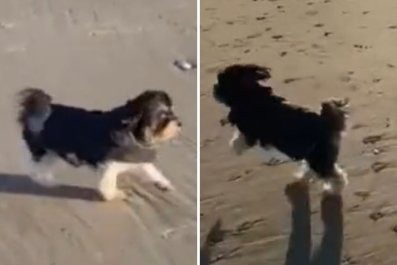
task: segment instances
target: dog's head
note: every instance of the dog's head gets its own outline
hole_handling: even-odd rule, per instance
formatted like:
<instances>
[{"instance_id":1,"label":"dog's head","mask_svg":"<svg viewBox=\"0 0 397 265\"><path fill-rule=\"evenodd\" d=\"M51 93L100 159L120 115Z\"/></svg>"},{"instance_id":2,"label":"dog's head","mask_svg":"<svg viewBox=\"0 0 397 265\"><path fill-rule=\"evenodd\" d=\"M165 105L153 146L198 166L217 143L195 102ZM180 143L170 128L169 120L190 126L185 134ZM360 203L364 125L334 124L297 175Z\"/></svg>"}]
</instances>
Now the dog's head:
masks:
<instances>
[{"instance_id":1,"label":"dog's head","mask_svg":"<svg viewBox=\"0 0 397 265\"><path fill-rule=\"evenodd\" d=\"M128 127L126 127L134 136L139 143L148 146L154 146L154 145L166 142L176 137L180 133L182 124L173 111L173 106L171 98L166 92L162 91L149 90L141 94L134 99L130 100L126 103L126 107L130 110L131 117L122 121Z\"/></svg>"},{"instance_id":2,"label":"dog's head","mask_svg":"<svg viewBox=\"0 0 397 265\"><path fill-rule=\"evenodd\" d=\"M346 122L348 115L346 108L347 108L349 104L349 100L347 99L340 100L336 99L332 99L322 103L321 116L325 118L328 122L329 125L332 130L337 132L341 132L346 130Z\"/></svg>"},{"instance_id":3,"label":"dog's head","mask_svg":"<svg viewBox=\"0 0 397 265\"><path fill-rule=\"evenodd\" d=\"M270 78L271 76L268 68L252 64L237 64L229 66L220 72L217 77L217 82L213 88L213 94L215 99L220 102L230 107L242 99L245 95L250 94L260 86L264 91L266 87L262 87L259 83L259 81L264 81ZM271 90L266 92L271 94Z\"/></svg>"}]
</instances>

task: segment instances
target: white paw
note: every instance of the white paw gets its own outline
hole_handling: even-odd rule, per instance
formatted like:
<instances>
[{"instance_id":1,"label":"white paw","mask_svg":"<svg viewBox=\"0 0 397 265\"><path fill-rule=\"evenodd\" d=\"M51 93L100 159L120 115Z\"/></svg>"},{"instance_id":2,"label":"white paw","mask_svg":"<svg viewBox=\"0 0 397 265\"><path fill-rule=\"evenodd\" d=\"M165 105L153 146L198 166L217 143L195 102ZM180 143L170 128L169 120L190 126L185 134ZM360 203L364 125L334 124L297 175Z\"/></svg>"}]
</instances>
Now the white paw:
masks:
<instances>
[{"instance_id":1,"label":"white paw","mask_svg":"<svg viewBox=\"0 0 397 265\"><path fill-rule=\"evenodd\" d=\"M314 171L310 168L306 161L302 161L301 164L300 169L296 172L294 173L294 177L299 181L310 183L314 182L316 179L316 175Z\"/></svg>"},{"instance_id":2,"label":"white paw","mask_svg":"<svg viewBox=\"0 0 397 265\"><path fill-rule=\"evenodd\" d=\"M340 178L334 178L329 180L325 180L323 184L323 190L325 193L332 194L341 194L343 190L346 186L347 184L346 180L342 177Z\"/></svg>"},{"instance_id":3,"label":"white paw","mask_svg":"<svg viewBox=\"0 0 397 265\"><path fill-rule=\"evenodd\" d=\"M308 183L312 183L316 181L315 174L314 174L310 171L305 173L300 171L294 174L294 176L298 181L302 181Z\"/></svg>"},{"instance_id":4,"label":"white paw","mask_svg":"<svg viewBox=\"0 0 397 265\"><path fill-rule=\"evenodd\" d=\"M335 194L340 194L346 186L347 186L349 182L347 173L337 164L336 163L334 167L335 169L335 175L329 179L324 182L323 187L324 192Z\"/></svg>"},{"instance_id":5,"label":"white paw","mask_svg":"<svg viewBox=\"0 0 397 265\"><path fill-rule=\"evenodd\" d=\"M155 181L154 183L155 187L164 192L168 191L172 191L175 190L174 186L172 185L170 181L166 180L161 180L163 181Z\"/></svg>"}]
</instances>

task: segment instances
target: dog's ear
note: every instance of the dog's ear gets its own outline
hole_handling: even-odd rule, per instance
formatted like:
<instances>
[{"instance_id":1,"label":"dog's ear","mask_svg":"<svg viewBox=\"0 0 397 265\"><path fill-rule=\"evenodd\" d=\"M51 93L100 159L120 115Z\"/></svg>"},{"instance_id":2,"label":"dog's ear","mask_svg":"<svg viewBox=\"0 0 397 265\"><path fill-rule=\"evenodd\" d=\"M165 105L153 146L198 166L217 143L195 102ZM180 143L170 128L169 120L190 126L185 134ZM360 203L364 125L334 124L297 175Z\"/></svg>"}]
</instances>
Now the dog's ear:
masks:
<instances>
[{"instance_id":1,"label":"dog's ear","mask_svg":"<svg viewBox=\"0 0 397 265\"><path fill-rule=\"evenodd\" d=\"M138 107L139 102L135 99L129 99L125 104L126 107L130 110L135 110L135 112Z\"/></svg>"},{"instance_id":2,"label":"dog's ear","mask_svg":"<svg viewBox=\"0 0 397 265\"><path fill-rule=\"evenodd\" d=\"M330 126L332 130L338 131L342 131L346 129L346 121L347 115L346 110L333 100L331 100L322 103L321 116L325 118Z\"/></svg>"},{"instance_id":3,"label":"dog's ear","mask_svg":"<svg viewBox=\"0 0 397 265\"><path fill-rule=\"evenodd\" d=\"M271 78L270 71L270 69L266 67L262 66L254 65L248 65L246 73L241 81L246 82L242 84L244 84L252 87L256 87L258 86L260 81L265 81ZM272 94L272 91L269 91L269 94Z\"/></svg>"},{"instance_id":4,"label":"dog's ear","mask_svg":"<svg viewBox=\"0 0 397 265\"><path fill-rule=\"evenodd\" d=\"M270 70L271 69L264 66L261 66L253 64L250 64L246 65L242 65L236 66L235 73L238 77L240 80L240 84L244 87L249 89L250 88L254 88L258 87L259 83L259 81L265 81L271 78Z\"/></svg>"},{"instance_id":5,"label":"dog's ear","mask_svg":"<svg viewBox=\"0 0 397 265\"><path fill-rule=\"evenodd\" d=\"M256 81L263 80L267 80L271 78L271 74L270 73L271 69L267 67L263 66L254 65L252 69L256 76L254 77L258 80Z\"/></svg>"},{"instance_id":6,"label":"dog's ear","mask_svg":"<svg viewBox=\"0 0 397 265\"><path fill-rule=\"evenodd\" d=\"M143 114L141 113L136 113L129 117L128 117L122 120L121 121L122 128L124 128L128 130L130 130L137 127L141 120L143 116Z\"/></svg>"}]
</instances>

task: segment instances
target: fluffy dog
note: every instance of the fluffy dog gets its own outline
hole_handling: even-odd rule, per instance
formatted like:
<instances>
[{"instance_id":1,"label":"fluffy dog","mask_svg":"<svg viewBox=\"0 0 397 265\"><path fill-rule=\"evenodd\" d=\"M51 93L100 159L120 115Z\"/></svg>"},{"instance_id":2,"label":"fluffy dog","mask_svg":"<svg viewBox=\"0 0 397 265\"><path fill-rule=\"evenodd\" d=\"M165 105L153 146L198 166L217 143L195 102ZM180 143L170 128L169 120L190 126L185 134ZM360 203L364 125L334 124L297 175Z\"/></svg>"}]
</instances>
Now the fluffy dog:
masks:
<instances>
[{"instance_id":1,"label":"fluffy dog","mask_svg":"<svg viewBox=\"0 0 397 265\"><path fill-rule=\"evenodd\" d=\"M280 152L283 159L302 161L302 170L295 175L299 178L310 178L314 173L321 179L325 181L324 188L331 191L340 191L347 182L347 175L337 164L341 141L341 137L346 127L346 114L342 107L343 103L333 100L323 102L320 114L311 111L288 103L285 98L275 95L271 87L264 85L264 81L268 80L271 76L268 68L255 65L231 65L219 73L213 92L216 100L230 108L227 120L232 126L238 127L229 143L238 155L257 144L267 153L280 158Z\"/></svg>"},{"instance_id":2,"label":"fluffy dog","mask_svg":"<svg viewBox=\"0 0 397 265\"><path fill-rule=\"evenodd\" d=\"M166 142L178 135L181 129L181 123L172 110L172 100L166 92L160 91L146 91L122 105L108 111L93 111L75 107L52 103L52 97L39 88L26 88L19 93L19 102L20 107L18 121L22 128L22 137L28 148L30 154L31 170L31 176L35 181L45 185L53 184L52 166L58 157L74 167L86 165L97 170L101 173L101 178L98 188L104 199L109 200L117 198L124 198L125 194L117 188L117 176L123 172L134 171L143 179L152 183L163 191L174 189L170 182L153 164L156 157L156 151L159 144Z\"/></svg>"}]
</instances>

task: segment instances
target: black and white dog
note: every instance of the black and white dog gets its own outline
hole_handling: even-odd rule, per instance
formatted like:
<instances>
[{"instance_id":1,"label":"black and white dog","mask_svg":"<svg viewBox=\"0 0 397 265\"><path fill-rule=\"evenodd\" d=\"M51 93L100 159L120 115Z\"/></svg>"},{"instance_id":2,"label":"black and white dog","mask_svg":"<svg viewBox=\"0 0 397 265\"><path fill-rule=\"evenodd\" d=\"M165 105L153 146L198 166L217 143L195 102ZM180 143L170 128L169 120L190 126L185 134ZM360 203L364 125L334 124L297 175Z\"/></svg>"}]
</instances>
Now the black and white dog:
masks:
<instances>
[{"instance_id":1,"label":"black and white dog","mask_svg":"<svg viewBox=\"0 0 397 265\"><path fill-rule=\"evenodd\" d=\"M169 180L153 165L156 155L156 150L159 144L166 142L177 136L181 130L181 123L174 113L172 107L172 100L166 92L160 91L146 91L122 105L108 111L92 111L81 108L52 103L52 98L41 89L33 88L26 88L19 93L19 104L20 108L18 120L22 128L23 139L27 146L30 154L31 170L31 178L43 185L53 184L52 165L59 158L76 167L84 165L100 170L101 178L98 188L104 199L109 200L117 198L124 198L126 194L117 188L117 175L129 171L133 171L143 179L152 183L158 188L165 191L174 188Z\"/></svg>"},{"instance_id":2,"label":"black and white dog","mask_svg":"<svg viewBox=\"0 0 397 265\"><path fill-rule=\"evenodd\" d=\"M302 170L295 175L299 178L311 178L314 174L324 181L324 190L340 192L347 183L347 175L337 164L342 135L346 127L346 113L343 109L343 104L348 104L335 100L323 102L320 115L310 110L287 103L285 98L273 94L272 88L261 83L271 77L267 68L256 65L231 65L219 73L213 90L215 99L230 108L227 119L229 123L237 128L230 142L231 146L237 154L241 154L246 150L258 144L263 150L279 159L286 159L298 161L302 161Z\"/></svg>"}]
</instances>

